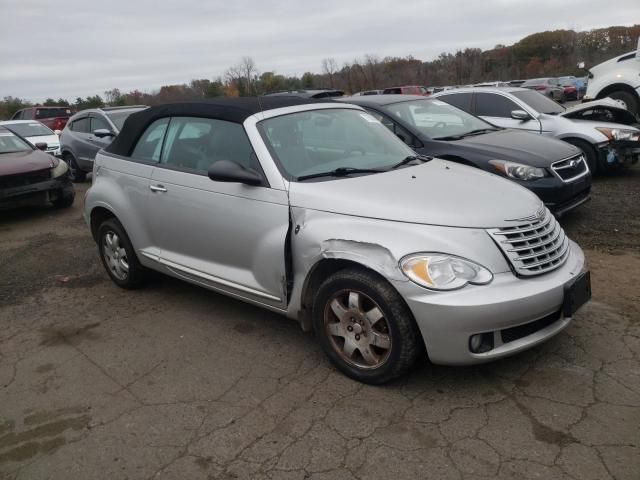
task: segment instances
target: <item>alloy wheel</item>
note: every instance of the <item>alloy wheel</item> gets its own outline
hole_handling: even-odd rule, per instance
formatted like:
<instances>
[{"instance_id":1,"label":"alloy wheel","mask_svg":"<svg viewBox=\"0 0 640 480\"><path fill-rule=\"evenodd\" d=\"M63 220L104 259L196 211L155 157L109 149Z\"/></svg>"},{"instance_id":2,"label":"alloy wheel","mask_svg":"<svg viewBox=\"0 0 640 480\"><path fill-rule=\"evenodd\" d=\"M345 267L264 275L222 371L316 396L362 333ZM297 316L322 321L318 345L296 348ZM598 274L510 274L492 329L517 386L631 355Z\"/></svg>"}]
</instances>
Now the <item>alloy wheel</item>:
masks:
<instances>
[{"instance_id":1,"label":"alloy wheel","mask_svg":"<svg viewBox=\"0 0 640 480\"><path fill-rule=\"evenodd\" d=\"M331 296L325 307L324 318L325 331L335 352L347 363L360 369L372 369L380 367L388 360L392 346L392 340L389 326L382 310L373 299L361 292L353 290L342 290Z\"/></svg>"},{"instance_id":2,"label":"alloy wheel","mask_svg":"<svg viewBox=\"0 0 640 480\"><path fill-rule=\"evenodd\" d=\"M129 271L129 263L127 257L126 250L121 245L119 236L114 231L108 231L103 238L103 254L105 262L113 276L122 281L127 279Z\"/></svg>"}]
</instances>

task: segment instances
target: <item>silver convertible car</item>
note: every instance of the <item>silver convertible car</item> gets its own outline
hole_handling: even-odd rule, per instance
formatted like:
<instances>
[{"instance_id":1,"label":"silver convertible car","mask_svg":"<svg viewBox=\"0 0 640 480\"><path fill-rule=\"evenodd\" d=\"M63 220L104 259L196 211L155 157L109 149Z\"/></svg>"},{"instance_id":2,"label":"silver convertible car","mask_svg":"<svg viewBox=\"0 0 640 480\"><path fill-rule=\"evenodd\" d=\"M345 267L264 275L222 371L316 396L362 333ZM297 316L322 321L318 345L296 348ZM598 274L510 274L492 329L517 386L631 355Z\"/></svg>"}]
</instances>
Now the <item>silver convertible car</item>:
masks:
<instances>
[{"instance_id":1,"label":"silver convertible car","mask_svg":"<svg viewBox=\"0 0 640 480\"><path fill-rule=\"evenodd\" d=\"M581 249L566 236L559 224L533 193L509 181L478 169L416 154L369 113L354 105L282 96L234 99L157 106L131 115L111 145L97 155L93 171L93 184L86 195L84 212L106 271L116 284L127 289L141 286L149 268L278 312L298 321L304 330L313 330L330 360L344 373L366 383L382 383L405 373L422 357L440 364L462 365L489 361L519 352L547 340L565 328L578 308L590 298L590 279Z\"/></svg>"}]
</instances>

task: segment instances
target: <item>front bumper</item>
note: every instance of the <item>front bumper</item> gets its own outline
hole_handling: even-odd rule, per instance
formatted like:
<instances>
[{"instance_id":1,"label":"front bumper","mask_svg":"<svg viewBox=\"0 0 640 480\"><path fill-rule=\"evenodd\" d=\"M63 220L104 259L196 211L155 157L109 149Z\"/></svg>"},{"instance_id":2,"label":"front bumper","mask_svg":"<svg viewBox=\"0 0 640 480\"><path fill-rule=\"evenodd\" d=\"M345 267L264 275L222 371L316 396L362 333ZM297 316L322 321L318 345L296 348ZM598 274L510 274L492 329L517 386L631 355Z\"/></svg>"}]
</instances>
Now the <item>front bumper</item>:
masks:
<instances>
[{"instance_id":1,"label":"front bumper","mask_svg":"<svg viewBox=\"0 0 640 480\"><path fill-rule=\"evenodd\" d=\"M637 163L640 158L640 143L633 141L610 141L598 145L598 153L600 165L611 168L612 167L619 167Z\"/></svg>"},{"instance_id":2,"label":"front bumper","mask_svg":"<svg viewBox=\"0 0 640 480\"><path fill-rule=\"evenodd\" d=\"M74 189L68 173L59 177L36 183L26 185L0 189L0 209L5 209L37 204L43 204L62 196L74 195Z\"/></svg>"},{"instance_id":3,"label":"front bumper","mask_svg":"<svg viewBox=\"0 0 640 480\"><path fill-rule=\"evenodd\" d=\"M566 183L555 176L547 177L532 181L519 183L533 192L544 202L545 206L557 216L560 216L587 202L590 198L590 194L592 179L591 175L587 174L573 181Z\"/></svg>"},{"instance_id":4,"label":"front bumper","mask_svg":"<svg viewBox=\"0 0 640 480\"><path fill-rule=\"evenodd\" d=\"M561 311L566 287L572 284L584 268L584 255L578 245L571 241L571 251L565 263L558 269L540 276L523 279L509 273L496 274L491 284L480 286L469 286L452 292L433 292L409 282L393 282L395 286L404 298L412 312L420 330L430 359L434 364L461 365L487 362L523 351L549 339L568 326L572 318L564 317ZM493 332L494 348L484 353L472 353L469 344L471 335Z\"/></svg>"}]
</instances>

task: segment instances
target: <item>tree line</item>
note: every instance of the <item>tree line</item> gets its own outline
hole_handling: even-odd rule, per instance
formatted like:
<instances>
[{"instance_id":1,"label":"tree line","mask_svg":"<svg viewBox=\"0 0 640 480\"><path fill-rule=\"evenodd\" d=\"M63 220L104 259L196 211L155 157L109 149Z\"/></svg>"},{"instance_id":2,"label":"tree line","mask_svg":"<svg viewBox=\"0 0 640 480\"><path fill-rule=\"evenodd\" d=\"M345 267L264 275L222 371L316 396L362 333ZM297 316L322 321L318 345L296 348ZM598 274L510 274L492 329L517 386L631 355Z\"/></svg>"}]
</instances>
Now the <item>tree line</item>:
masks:
<instances>
[{"instance_id":1,"label":"tree line","mask_svg":"<svg viewBox=\"0 0 640 480\"><path fill-rule=\"evenodd\" d=\"M58 106L69 106L77 110L107 106L148 105L216 97L258 95L275 91L320 88L335 88L351 93L372 89L379 89L395 85L412 84L430 86L474 84L480 82L566 75L585 75L575 65L580 61L585 61L587 65L593 65L635 49L640 32L640 24L629 27L615 26L581 32L570 30L548 31L532 34L509 46L499 45L487 50L468 48L451 53L441 53L435 60L423 61L410 56L380 58L372 53L341 65L333 58L322 59L320 73L306 72L301 76L287 76L271 71L261 72L251 57L243 57L239 63L227 69L222 76L211 79L193 79L188 83L162 86L159 90L150 92L135 90L123 92L116 88L85 98L78 97L73 101L49 98L41 105ZM0 118L8 118L16 111L32 104L27 100L6 95L0 103Z\"/></svg>"}]
</instances>

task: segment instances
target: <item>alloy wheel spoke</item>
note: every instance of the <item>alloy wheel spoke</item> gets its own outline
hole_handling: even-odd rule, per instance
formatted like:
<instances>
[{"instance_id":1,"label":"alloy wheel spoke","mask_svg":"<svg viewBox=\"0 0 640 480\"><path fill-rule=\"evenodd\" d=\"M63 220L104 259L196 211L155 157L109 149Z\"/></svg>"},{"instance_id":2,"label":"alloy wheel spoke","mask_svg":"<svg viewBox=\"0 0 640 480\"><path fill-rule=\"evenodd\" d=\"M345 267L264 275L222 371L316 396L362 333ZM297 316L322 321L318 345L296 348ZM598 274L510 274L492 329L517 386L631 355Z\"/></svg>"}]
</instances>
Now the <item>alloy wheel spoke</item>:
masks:
<instances>
[{"instance_id":1,"label":"alloy wheel spoke","mask_svg":"<svg viewBox=\"0 0 640 480\"><path fill-rule=\"evenodd\" d=\"M345 341L343 347L343 351L347 358L352 358L353 355L357 347L357 346L350 338L346 337L345 336Z\"/></svg>"},{"instance_id":2,"label":"alloy wheel spoke","mask_svg":"<svg viewBox=\"0 0 640 480\"><path fill-rule=\"evenodd\" d=\"M359 293L351 291L348 296L348 308L351 310L355 310L360 311L362 310L361 305L361 297Z\"/></svg>"},{"instance_id":3,"label":"alloy wheel spoke","mask_svg":"<svg viewBox=\"0 0 640 480\"><path fill-rule=\"evenodd\" d=\"M332 310L334 314L339 320L343 321L346 319L347 315L347 310L340 302L337 298L334 298L331 303L330 305Z\"/></svg>"},{"instance_id":4,"label":"alloy wheel spoke","mask_svg":"<svg viewBox=\"0 0 640 480\"><path fill-rule=\"evenodd\" d=\"M113 234L112 240L113 244L113 248L117 251L120 247L119 238L117 235Z\"/></svg>"},{"instance_id":5,"label":"alloy wheel spoke","mask_svg":"<svg viewBox=\"0 0 640 480\"><path fill-rule=\"evenodd\" d=\"M371 348L368 347L364 348L360 348L359 350L363 358L368 365L375 365L379 363L380 359L376 353L371 349Z\"/></svg>"},{"instance_id":6,"label":"alloy wheel spoke","mask_svg":"<svg viewBox=\"0 0 640 480\"><path fill-rule=\"evenodd\" d=\"M107 234L105 237L105 241L106 245L109 249L113 249L113 241L112 236L111 234Z\"/></svg>"},{"instance_id":7,"label":"alloy wheel spoke","mask_svg":"<svg viewBox=\"0 0 640 480\"><path fill-rule=\"evenodd\" d=\"M127 273L129 270L129 266L125 258L120 258L118 261L119 268L121 269L123 273Z\"/></svg>"},{"instance_id":8,"label":"alloy wheel spoke","mask_svg":"<svg viewBox=\"0 0 640 480\"><path fill-rule=\"evenodd\" d=\"M338 323L331 323L327 325L327 328L330 334L334 336L340 337L344 337L346 336L343 330L341 323L337 322Z\"/></svg>"},{"instance_id":9,"label":"alloy wheel spoke","mask_svg":"<svg viewBox=\"0 0 640 480\"><path fill-rule=\"evenodd\" d=\"M381 310L380 310L377 306L366 312L365 316L369 323L370 328L371 327L381 320L384 316Z\"/></svg>"},{"instance_id":10,"label":"alloy wheel spoke","mask_svg":"<svg viewBox=\"0 0 640 480\"><path fill-rule=\"evenodd\" d=\"M371 331L369 335L369 344L383 349L388 350L391 346L390 339L388 335L375 331Z\"/></svg>"}]
</instances>

